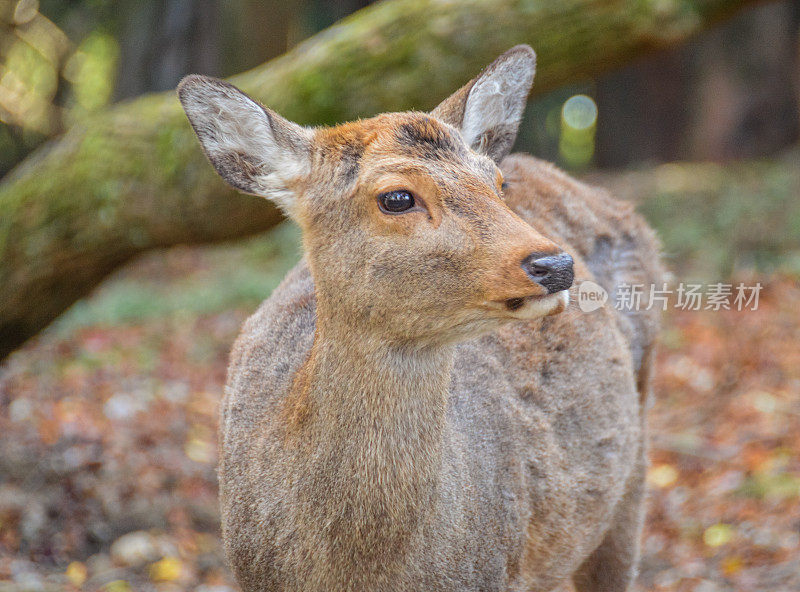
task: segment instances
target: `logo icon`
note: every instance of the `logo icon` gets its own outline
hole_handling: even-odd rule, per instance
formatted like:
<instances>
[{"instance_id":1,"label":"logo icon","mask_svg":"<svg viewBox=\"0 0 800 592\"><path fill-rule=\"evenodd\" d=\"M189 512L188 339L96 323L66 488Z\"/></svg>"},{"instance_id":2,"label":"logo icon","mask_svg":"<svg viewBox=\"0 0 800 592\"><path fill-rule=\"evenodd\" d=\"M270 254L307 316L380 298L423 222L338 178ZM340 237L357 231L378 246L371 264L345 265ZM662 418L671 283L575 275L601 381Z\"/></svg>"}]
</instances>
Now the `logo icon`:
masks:
<instances>
[{"instance_id":1,"label":"logo icon","mask_svg":"<svg viewBox=\"0 0 800 592\"><path fill-rule=\"evenodd\" d=\"M586 313L594 311L602 307L608 301L608 292L600 285L592 281L586 280L579 285L578 292L578 305L581 311Z\"/></svg>"}]
</instances>

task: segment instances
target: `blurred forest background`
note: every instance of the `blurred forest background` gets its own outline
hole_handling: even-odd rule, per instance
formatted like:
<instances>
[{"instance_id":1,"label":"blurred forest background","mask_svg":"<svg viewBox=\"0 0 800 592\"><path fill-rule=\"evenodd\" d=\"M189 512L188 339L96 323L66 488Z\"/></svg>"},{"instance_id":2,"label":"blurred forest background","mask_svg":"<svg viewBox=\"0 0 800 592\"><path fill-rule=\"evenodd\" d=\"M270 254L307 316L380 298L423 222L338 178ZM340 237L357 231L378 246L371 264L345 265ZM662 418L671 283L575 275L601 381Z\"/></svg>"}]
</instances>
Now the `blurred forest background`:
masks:
<instances>
[{"instance_id":1,"label":"blurred forest background","mask_svg":"<svg viewBox=\"0 0 800 592\"><path fill-rule=\"evenodd\" d=\"M0 0L0 321L0 357L17 350L0 363L0 591L80 590L190 590L220 592L237 589L221 558L216 501L216 420L229 348L242 322L299 258L298 231L251 198L225 194L230 211L196 188L214 182L173 96L143 94L172 90L183 75L193 72L226 77L259 67L370 3L363 0ZM800 591L800 88L800 0L754 3L729 18L691 18L638 54L595 60L559 78L547 74L582 56L550 56L534 34L511 42L501 36L488 45L502 49L524 40L539 51L540 92L529 105L515 149L547 159L634 202L658 231L675 281L763 284L758 311L684 311L669 307L656 378L650 499L639 590L730 591ZM155 159L136 165L90 158L62 171L58 167L97 145L108 153L136 147L161 114L176 125L156 134L157 144L140 146ZM543 17L550 39L567 23L581 22L576 34L608 22L572 0ZM306 123L333 123L351 112L332 103L308 109L274 94L279 110ZM314 53L307 49L293 62L277 61L272 78L260 70L240 78L247 89L297 81L281 73ZM440 97L428 97L415 90L397 103L380 96L374 104L388 108L409 101L427 109L478 71L467 68ZM81 219L79 181L54 181L56 172L84 173L99 188ZM687 11L702 1L656 0L619 6L646 5L659 15ZM144 209L162 207L183 198L157 231L144 225ZM40 230L42 216L52 228L71 216L75 221L54 244ZM91 242L119 220L139 233ZM145 191L129 178L155 168L165 175ZM298 91L311 106L326 87L316 78ZM446 62L416 65L418 76L445 76ZM117 216L116 196L141 202ZM339 80L340 87L361 84L355 75ZM412 36L406 27L387 28L394 36ZM90 273L74 263L84 256L93 264ZM117 169L130 176L113 183ZM13 291L30 280L29 291ZM321 43L337 38L328 30Z\"/></svg>"}]
</instances>

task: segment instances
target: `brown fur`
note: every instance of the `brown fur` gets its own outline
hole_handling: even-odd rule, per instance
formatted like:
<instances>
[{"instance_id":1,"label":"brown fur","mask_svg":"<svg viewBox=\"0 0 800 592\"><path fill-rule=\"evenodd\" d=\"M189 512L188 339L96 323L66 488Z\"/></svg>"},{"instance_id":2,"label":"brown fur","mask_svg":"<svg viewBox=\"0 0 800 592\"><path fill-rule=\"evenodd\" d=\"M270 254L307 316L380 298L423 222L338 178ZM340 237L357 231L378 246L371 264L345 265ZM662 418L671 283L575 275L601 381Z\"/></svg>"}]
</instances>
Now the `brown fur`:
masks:
<instances>
[{"instance_id":1,"label":"brown fur","mask_svg":"<svg viewBox=\"0 0 800 592\"><path fill-rule=\"evenodd\" d=\"M299 591L548 591L573 580L580 591L627 590L638 562L646 455L643 400L649 389L651 354L657 326L656 313L622 314L609 307L585 314L548 295L521 270L520 261L531 253L569 252L574 257L576 282L590 278L612 291L620 282L657 282L661 275L654 235L632 209L529 156L506 157L509 131L515 132L532 74L532 50L516 47L432 113L394 113L313 132L308 139L309 166L293 167L294 198L280 189L280 201L302 227L306 257L246 324L233 350L222 410L220 476L223 534L229 560L244 591ZM378 208L377 195L398 188L414 193L418 206L402 215L388 215ZM491 97L470 90L492 88L486 76L514 77L499 116ZM237 145L224 139L205 148L212 159L222 158ZM239 169L234 181L259 189L262 178L241 179ZM268 152L277 141L267 130L259 140ZM288 127L300 154L304 131ZM504 301L526 297L520 312L512 311ZM467 147L458 130L471 129L476 142ZM462 118L484 112L491 126ZM256 193L275 191L274 176ZM265 156L259 169L272 174ZM194 114L190 96L186 113Z\"/></svg>"}]
</instances>

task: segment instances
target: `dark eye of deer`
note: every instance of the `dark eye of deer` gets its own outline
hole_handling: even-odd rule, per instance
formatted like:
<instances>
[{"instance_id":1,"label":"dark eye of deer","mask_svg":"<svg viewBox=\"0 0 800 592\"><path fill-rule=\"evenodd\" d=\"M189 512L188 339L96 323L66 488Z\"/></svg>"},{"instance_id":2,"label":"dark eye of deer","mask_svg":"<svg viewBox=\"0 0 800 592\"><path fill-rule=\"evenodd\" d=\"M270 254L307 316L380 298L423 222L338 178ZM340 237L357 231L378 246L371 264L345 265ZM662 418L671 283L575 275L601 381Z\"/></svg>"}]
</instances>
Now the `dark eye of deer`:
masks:
<instances>
[{"instance_id":1,"label":"dark eye of deer","mask_svg":"<svg viewBox=\"0 0 800 592\"><path fill-rule=\"evenodd\" d=\"M406 211L414 207L415 203L413 195L407 191L402 190L398 190L381 194L378 198L379 205L382 211L392 214L401 213Z\"/></svg>"}]
</instances>

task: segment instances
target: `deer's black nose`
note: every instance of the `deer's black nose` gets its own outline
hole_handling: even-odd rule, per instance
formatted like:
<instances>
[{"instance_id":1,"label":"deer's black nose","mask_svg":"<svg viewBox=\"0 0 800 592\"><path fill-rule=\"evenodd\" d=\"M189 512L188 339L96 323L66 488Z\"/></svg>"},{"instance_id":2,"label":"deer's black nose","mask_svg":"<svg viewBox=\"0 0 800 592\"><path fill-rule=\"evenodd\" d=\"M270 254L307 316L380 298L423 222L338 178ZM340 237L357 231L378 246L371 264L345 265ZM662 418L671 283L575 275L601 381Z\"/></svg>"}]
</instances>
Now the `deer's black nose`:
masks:
<instances>
[{"instance_id":1,"label":"deer's black nose","mask_svg":"<svg viewBox=\"0 0 800 592\"><path fill-rule=\"evenodd\" d=\"M547 289L548 293L553 293L567 289L572 285L574 277L572 257L566 253L561 253L553 255L543 255L539 253L533 253L524 259L521 264L523 269L532 280Z\"/></svg>"}]
</instances>

